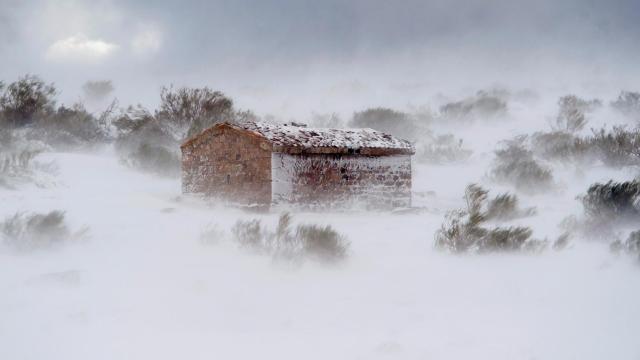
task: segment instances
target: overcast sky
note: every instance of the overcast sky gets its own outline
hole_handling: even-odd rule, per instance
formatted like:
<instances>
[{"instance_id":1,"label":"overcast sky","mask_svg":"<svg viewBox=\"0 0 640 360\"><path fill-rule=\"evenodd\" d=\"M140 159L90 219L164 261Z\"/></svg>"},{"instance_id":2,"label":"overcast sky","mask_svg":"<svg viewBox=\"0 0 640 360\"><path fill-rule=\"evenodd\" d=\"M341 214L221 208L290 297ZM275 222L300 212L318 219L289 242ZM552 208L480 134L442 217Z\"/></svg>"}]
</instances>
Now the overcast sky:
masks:
<instances>
[{"instance_id":1,"label":"overcast sky","mask_svg":"<svg viewBox=\"0 0 640 360\"><path fill-rule=\"evenodd\" d=\"M303 110L342 110L347 106L418 104L432 94L471 91L494 85L538 89L546 87L576 91L607 91L640 83L640 71L636 70L640 57L640 1L550 0L525 1L507 0L462 1L458 0L328 0L194 1L50 0L21 1L0 0L0 79L10 81L25 73L34 73L59 85L63 101L73 101L81 96L81 85L87 80L112 79L121 102L153 104L161 84L208 86L230 93L240 105L266 112L296 113Z\"/></svg>"}]
</instances>

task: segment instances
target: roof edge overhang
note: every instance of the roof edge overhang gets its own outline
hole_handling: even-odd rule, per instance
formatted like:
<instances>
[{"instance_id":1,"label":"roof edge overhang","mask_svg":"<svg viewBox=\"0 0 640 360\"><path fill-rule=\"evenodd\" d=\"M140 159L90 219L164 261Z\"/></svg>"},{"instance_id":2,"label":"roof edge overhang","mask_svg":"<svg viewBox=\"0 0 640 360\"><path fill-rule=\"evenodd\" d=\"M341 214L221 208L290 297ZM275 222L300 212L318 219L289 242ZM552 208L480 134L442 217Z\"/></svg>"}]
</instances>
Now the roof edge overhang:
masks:
<instances>
[{"instance_id":1,"label":"roof edge overhang","mask_svg":"<svg viewBox=\"0 0 640 360\"><path fill-rule=\"evenodd\" d=\"M273 152L280 153L284 153L294 155L316 154L333 155L354 155L377 156L404 155L414 155L416 151L412 148L371 148L367 147L361 148L333 147L312 147L308 148L304 147L289 146L273 145Z\"/></svg>"},{"instance_id":2,"label":"roof edge overhang","mask_svg":"<svg viewBox=\"0 0 640 360\"><path fill-rule=\"evenodd\" d=\"M227 122L223 122L221 123L217 123L210 127L191 137L181 144L180 147L182 149L191 145L197 141L201 137L208 133L212 132L221 128L226 128L245 133L255 136L270 142L270 140L265 137L261 134L254 131L249 130L237 127L233 123Z\"/></svg>"},{"instance_id":3,"label":"roof edge overhang","mask_svg":"<svg viewBox=\"0 0 640 360\"><path fill-rule=\"evenodd\" d=\"M276 145L270 140L263 135L255 131L239 127L229 122L223 122L214 125L187 139L180 147L182 149L192 145L200 138L208 133L215 131L222 128L226 128L262 139L272 144L271 152L278 153L283 153L295 155L311 154L340 155L354 155L377 156L408 155L414 155L415 153L413 146L405 148L393 148L371 147L354 148L342 147L310 147L292 146Z\"/></svg>"}]
</instances>

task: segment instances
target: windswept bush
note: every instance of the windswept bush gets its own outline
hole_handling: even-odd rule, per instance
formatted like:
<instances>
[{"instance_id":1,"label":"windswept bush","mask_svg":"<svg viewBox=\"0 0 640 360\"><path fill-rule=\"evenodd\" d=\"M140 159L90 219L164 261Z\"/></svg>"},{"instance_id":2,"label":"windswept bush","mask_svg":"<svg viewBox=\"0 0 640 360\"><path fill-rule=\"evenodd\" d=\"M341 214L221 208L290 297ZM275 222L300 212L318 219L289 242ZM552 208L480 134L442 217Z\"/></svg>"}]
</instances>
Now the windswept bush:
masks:
<instances>
[{"instance_id":1,"label":"windswept bush","mask_svg":"<svg viewBox=\"0 0 640 360\"><path fill-rule=\"evenodd\" d=\"M563 161L570 163L591 163L600 160L605 166L618 167L640 165L640 130L636 129L630 130L624 127L615 127L608 131L604 129L592 130L592 136L579 137L565 132L537 133L532 136L532 146L538 155L546 159Z\"/></svg>"},{"instance_id":2,"label":"windswept bush","mask_svg":"<svg viewBox=\"0 0 640 360\"><path fill-rule=\"evenodd\" d=\"M458 253L519 252L537 252L545 248L547 242L531 238L532 232L531 228L520 226L497 227L489 228L485 226L492 219L514 218L523 215L514 210L517 202L515 198L505 201L505 196L500 196L487 205L487 197L488 191L472 183L466 188L464 198L467 208L450 212L445 216L445 221L435 235L435 245L437 249ZM529 214L533 214L533 210L528 210Z\"/></svg>"},{"instance_id":3,"label":"windswept bush","mask_svg":"<svg viewBox=\"0 0 640 360\"><path fill-rule=\"evenodd\" d=\"M2 243L9 248L20 251L26 251L44 248L50 248L71 241L77 240L83 238L86 234L87 230L83 229L75 233L71 232L65 220L65 213L58 210L47 213L34 213L30 214L20 213L10 216L0 223L0 234L2 238Z\"/></svg>"},{"instance_id":4,"label":"windswept bush","mask_svg":"<svg viewBox=\"0 0 640 360\"><path fill-rule=\"evenodd\" d=\"M603 129L593 132L593 136L586 139L587 146L595 151L597 157L605 164L609 166L618 167L633 165L640 165L640 130L628 130L623 127L614 127L609 133Z\"/></svg>"},{"instance_id":5,"label":"windswept bush","mask_svg":"<svg viewBox=\"0 0 640 360\"><path fill-rule=\"evenodd\" d=\"M611 106L623 114L632 118L636 120L640 120L640 92L621 91L617 99L611 103Z\"/></svg>"},{"instance_id":6,"label":"windswept bush","mask_svg":"<svg viewBox=\"0 0 640 360\"><path fill-rule=\"evenodd\" d=\"M109 138L105 128L100 126L97 119L85 109L84 104L78 103L71 107L61 106L53 113L36 121L27 136L31 139L43 141L54 148L67 150L91 146L104 143Z\"/></svg>"},{"instance_id":7,"label":"windswept bush","mask_svg":"<svg viewBox=\"0 0 640 360\"><path fill-rule=\"evenodd\" d=\"M0 188L14 189L23 184L30 183L34 183L39 186L46 186L50 176L56 172L57 168L53 162L45 162L37 161L36 157L43 152L44 148L41 144L27 141L17 137L9 130L0 128Z\"/></svg>"},{"instance_id":8,"label":"windswept bush","mask_svg":"<svg viewBox=\"0 0 640 360\"><path fill-rule=\"evenodd\" d=\"M15 127L20 127L31 124L37 119L48 116L54 112L56 89L53 84L46 84L43 80L36 76L32 75L27 75L6 86L0 95L0 111L2 114L1 118L10 126Z\"/></svg>"},{"instance_id":9,"label":"windswept bush","mask_svg":"<svg viewBox=\"0 0 640 360\"><path fill-rule=\"evenodd\" d=\"M359 112L354 113L353 117L349 124L351 127L360 128L370 128L404 138L414 140L420 135L418 127L409 114L391 109L387 108L372 108Z\"/></svg>"},{"instance_id":10,"label":"windswept bush","mask_svg":"<svg viewBox=\"0 0 640 360\"><path fill-rule=\"evenodd\" d=\"M147 172L163 176L171 177L175 177L179 176L181 167L181 161L179 153L175 150L163 146L153 145L143 142L135 151L128 153L128 157L122 157L121 159L127 166Z\"/></svg>"},{"instance_id":11,"label":"windswept bush","mask_svg":"<svg viewBox=\"0 0 640 360\"><path fill-rule=\"evenodd\" d=\"M640 221L640 180L634 180L620 183L610 181L604 184L598 183L591 185L587 191L586 195L582 196L581 199L586 216L592 219L597 219L607 221L614 219L618 221Z\"/></svg>"},{"instance_id":12,"label":"windswept bush","mask_svg":"<svg viewBox=\"0 0 640 360\"><path fill-rule=\"evenodd\" d=\"M301 262L308 258L324 262L337 262L347 259L349 244L345 237L338 233L330 226L307 225L303 224L292 228L291 224L292 218L290 214L286 213L281 215L275 232L264 227L259 220L238 221L232 229L233 238L241 248L269 255L275 260L283 260L293 262Z\"/></svg>"},{"instance_id":13,"label":"windswept bush","mask_svg":"<svg viewBox=\"0 0 640 360\"><path fill-rule=\"evenodd\" d=\"M445 119L460 122L469 122L477 120L483 120L497 118L503 116L507 113L507 103L500 93L484 91L478 91L475 96L470 97L457 102L448 103L440 107L440 113Z\"/></svg>"},{"instance_id":14,"label":"windswept bush","mask_svg":"<svg viewBox=\"0 0 640 360\"><path fill-rule=\"evenodd\" d=\"M464 147L462 139L457 139L453 134L437 135L428 134L430 135L423 139L416 145L416 158L419 162L436 164L440 164L458 162L467 160L471 156L472 152L471 150Z\"/></svg>"},{"instance_id":15,"label":"windswept bush","mask_svg":"<svg viewBox=\"0 0 640 360\"><path fill-rule=\"evenodd\" d=\"M503 221L507 221L525 217L531 216L536 214L536 208L531 208L521 209L519 206L519 201L517 196L513 194L505 193L497 196L488 202L485 214L486 220Z\"/></svg>"},{"instance_id":16,"label":"windswept bush","mask_svg":"<svg viewBox=\"0 0 640 360\"><path fill-rule=\"evenodd\" d=\"M229 98L219 91L214 91L207 87L201 88L190 88L184 87L175 89L171 86L162 88L160 96L161 101L159 109L155 116L160 121L167 124L173 136L177 139L182 140L198 133L216 123L221 122L234 120L233 101Z\"/></svg>"},{"instance_id":17,"label":"windswept bush","mask_svg":"<svg viewBox=\"0 0 640 360\"><path fill-rule=\"evenodd\" d=\"M632 231L624 242L619 239L610 244L610 249L615 253L623 252L636 257L640 262L640 230L635 230L637 231Z\"/></svg>"},{"instance_id":18,"label":"windswept bush","mask_svg":"<svg viewBox=\"0 0 640 360\"><path fill-rule=\"evenodd\" d=\"M512 185L518 190L527 193L536 193L548 191L554 186L553 177L550 169L540 164L533 156L533 152L525 148L523 144L523 139L516 139L505 143L507 145L495 152L496 156L490 175L493 180L502 183L507 183Z\"/></svg>"},{"instance_id":19,"label":"windswept bush","mask_svg":"<svg viewBox=\"0 0 640 360\"><path fill-rule=\"evenodd\" d=\"M560 131L572 133L578 132L584 128L587 122L586 113L591 111L600 106L601 106L601 101L595 99L588 101L579 98L574 95L568 95L560 98L558 102L559 108L559 112L556 118L556 123L554 127L554 131Z\"/></svg>"}]
</instances>

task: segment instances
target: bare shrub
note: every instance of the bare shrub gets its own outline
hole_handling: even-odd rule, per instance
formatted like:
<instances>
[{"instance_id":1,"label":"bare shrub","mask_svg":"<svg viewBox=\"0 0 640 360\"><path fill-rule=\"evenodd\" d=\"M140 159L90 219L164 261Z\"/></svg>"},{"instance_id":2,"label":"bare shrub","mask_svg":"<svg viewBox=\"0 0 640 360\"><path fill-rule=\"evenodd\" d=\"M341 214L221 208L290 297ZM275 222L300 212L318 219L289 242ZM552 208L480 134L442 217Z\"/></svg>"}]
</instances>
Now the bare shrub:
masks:
<instances>
[{"instance_id":1,"label":"bare shrub","mask_svg":"<svg viewBox=\"0 0 640 360\"><path fill-rule=\"evenodd\" d=\"M625 241L618 239L614 241L610 244L610 250L615 253L623 252L629 255L636 256L640 262L640 230L637 230L630 233Z\"/></svg>"},{"instance_id":2,"label":"bare shrub","mask_svg":"<svg viewBox=\"0 0 640 360\"><path fill-rule=\"evenodd\" d=\"M47 116L54 112L55 101L54 98L57 92L56 87L52 84L46 84L43 80L36 76L32 75L26 75L7 86L0 95L0 111L5 122L14 127L20 127L30 124L39 118Z\"/></svg>"},{"instance_id":3,"label":"bare shrub","mask_svg":"<svg viewBox=\"0 0 640 360\"><path fill-rule=\"evenodd\" d=\"M160 95L161 101L159 110L156 114L157 119L172 126L172 131L175 137L181 140L189 136L194 135L218 122L230 121L234 120L233 104L232 100L219 91L214 91L207 87L201 88L190 88L184 87L175 89L171 86L167 87L163 87Z\"/></svg>"},{"instance_id":4,"label":"bare shrub","mask_svg":"<svg viewBox=\"0 0 640 360\"><path fill-rule=\"evenodd\" d=\"M83 104L77 103L71 107L61 106L53 113L48 116L40 118L36 120L33 127L29 133L29 138L43 141L53 147L60 149L72 149L81 147L85 147L106 142L108 135L103 127L99 126L98 121L93 115L86 110Z\"/></svg>"},{"instance_id":5,"label":"bare shrub","mask_svg":"<svg viewBox=\"0 0 640 360\"><path fill-rule=\"evenodd\" d=\"M21 251L28 251L60 245L66 242L79 239L86 235L87 230L83 229L75 233L71 232L65 220L65 212L56 210L48 213L34 213L30 214L18 213L8 217L0 223L0 232L3 244L13 249Z\"/></svg>"},{"instance_id":6,"label":"bare shrub","mask_svg":"<svg viewBox=\"0 0 640 360\"><path fill-rule=\"evenodd\" d=\"M284 260L292 262L301 262L305 259L312 259L324 262L337 262L347 258L349 244L345 238L330 226L304 225L298 225L293 230L291 226L292 218L289 213L284 213L280 216L276 232L270 231L262 226L260 221L256 219L247 221L238 221L232 229L233 238L241 248L270 255L275 260Z\"/></svg>"},{"instance_id":7,"label":"bare shrub","mask_svg":"<svg viewBox=\"0 0 640 360\"><path fill-rule=\"evenodd\" d=\"M537 209L531 208L521 209L518 204L519 200L515 194L504 193L497 196L489 201L485 215L488 220L505 221L513 220L519 218L535 215Z\"/></svg>"},{"instance_id":8,"label":"bare shrub","mask_svg":"<svg viewBox=\"0 0 640 360\"><path fill-rule=\"evenodd\" d=\"M604 129L592 130L592 136L579 137L565 132L537 133L532 136L532 145L538 155L546 159L562 161L572 163L578 162L583 163L591 163L599 161L608 166L617 168L627 166L640 165L640 130L636 129L630 130L624 127L614 127L608 131Z\"/></svg>"},{"instance_id":9,"label":"bare shrub","mask_svg":"<svg viewBox=\"0 0 640 360\"><path fill-rule=\"evenodd\" d=\"M475 96L470 97L457 102L451 102L440 107L440 114L446 119L461 122L469 122L482 119L488 119L500 117L505 115L507 111L507 103L499 93L481 90L477 92Z\"/></svg>"},{"instance_id":10,"label":"bare shrub","mask_svg":"<svg viewBox=\"0 0 640 360\"><path fill-rule=\"evenodd\" d=\"M532 149L534 149L535 154L545 159L562 161L571 163L580 162L585 162L588 158L589 148L588 144L578 137L570 133L562 131L555 131L551 132L538 132L532 135L531 140Z\"/></svg>"},{"instance_id":11,"label":"bare shrub","mask_svg":"<svg viewBox=\"0 0 640 360\"><path fill-rule=\"evenodd\" d=\"M37 161L36 157L42 153L42 149L35 147L25 147L20 145L13 148L4 149L0 148L0 178L0 186L9 189L15 189L24 184L33 183L38 186L43 187L49 185L51 180L51 176L57 172L57 165L53 162L47 162Z\"/></svg>"},{"instance_id":12,"label":"bare shrub","mask_svg":"<svg viewBox=\"0 0 640 360\"><path fill-rule=\"evenodd\" d=\"M391 109L387 108L371 108L363 111L354 113L353 117L349 124L351 127L362 128L371 128L397 136L409 139L416 139L418 128L411 118L409 114Z\"/></svg>"},{"instance_id":13,"label":"bare shrub","mask_svg":"<svg viewBox=\"0 0 640 360\"><path fill-rule=\"evenodd\" d=\"M425 138L416 146L417 150L416 159L420 162L424 163L441 164L464 161L468 159L473 152L463 146L463 140L455 138L454 134L448 134L435 136L431 134Z\"/></svg>"},{"instance_id":14,"label":"bare shrub","mask_svg":"<svg viewBox=\"0 0 640 360\"><path fill-rule=\"evenodd\" d=\"M540 164L533 156L533 152L527 149L523 145L523 139L517 139L515 140L506 142L506 146L500 149L495 152L496 156L491 172L492 179L498 182L512 184L517 190L528 193L536 193L550 190L554 185L552 173L550 169Z\"/></svg>"},{"instance_id":15,"label":"bare shrub","mask_svg":"<svg viewBox=\"0 0 640 360\"><path fill-rule=\"evenodd\" d=\"M618 97L615 101L611 102L611 106L615 109L627 116L631 117L637 120L640 120L640 92L622 91L621 92Z\"/></svg>"},{"instance_id":16,"label":"bare shrub","mask_svg":"<svg viewBox=\"0 0 640 360\"><path fill-rule=\"evenodd\" d=\"M121 155L121 161L126 165L133 168L158 175L170 177L175 177L179 176L181 167L181 160L179 154L174 150L163 146L153 145L146 143L142 143L136 150L125 155Z\"/></svg>"},{"instance_id":17,"label":"bare shrub","mask_svg":"<svg viewBox=\"0 0 640 360\"><path fill-rule=\"evenodd\" d=\"M487 211L487 198L488 191L472 183L466 188L464 197L467 208L449 212L445 217L445 221L435 235L435 245L437 249L449 251L453 253L463 253L472 252L477 253L500 252L533 252L540 251L546 247L546 241L531 239L532 231L529 227L515 226L486 228L487 222L491 220L491 216L496 216L496 208L505 202L503 197L498 197L494 202L493 215ZM506 208L514 209L514 201L511 200ZM499 217L504 217L507 212L502 211ZM514 214L505 218L515 218Z\"/></svg>"},{"instance_id":18,"label":"bare shrub","mask_svg":"<svg viewBox=\"0 0 640 360\"><path fill-rule=\"evenodd\" d=\"M560 131L572 133L578 132L584 128L587 122L586 113L590 112L602 105L600 100L595 99L587 101L579 98L574 95L567 95L562 97L558 100L559 110L554 128L555 131Z\"/></svg>"},{"instance_id":19,"label":"bare shrub","mask_svg":"<svg viewBox=\"0 0 640 360\"><path fill-rule=\"evenodd\" d=\"M348 245L344 237L328 225L323 227L316 225L299 225L296 229L295 236L295 240L302 243L304 254L325 262L331 262L343 260L347 257Z\"/></svg>"},{"instance_id":20,"label":"bare shrub","mask_svg":"<svg viewBox=\"0 0 640 360\"><path fill-rule=\"evenodd\" d=\"M593 131L593 136L586 139L587 146L595 152L596 157L602 161L606 165L614 167L619 167L631 165L640 165L640 129L628 130L623 127L614 127L611 131L607 132L603 128L598 131Z\"/></svg>"},{"instance_id":21,"label":"bare shrub","mask_svg":"<svg viewBox=\"0 0 640 360\"><path fill-rule=\"evenodd\" d=\"M263 229L260 221L256 219L247 221L240 220L233 226L231 231L235 240L241 248L257 251L263 251L267 246L268 233Z\"/></svg>"}]
</instances>

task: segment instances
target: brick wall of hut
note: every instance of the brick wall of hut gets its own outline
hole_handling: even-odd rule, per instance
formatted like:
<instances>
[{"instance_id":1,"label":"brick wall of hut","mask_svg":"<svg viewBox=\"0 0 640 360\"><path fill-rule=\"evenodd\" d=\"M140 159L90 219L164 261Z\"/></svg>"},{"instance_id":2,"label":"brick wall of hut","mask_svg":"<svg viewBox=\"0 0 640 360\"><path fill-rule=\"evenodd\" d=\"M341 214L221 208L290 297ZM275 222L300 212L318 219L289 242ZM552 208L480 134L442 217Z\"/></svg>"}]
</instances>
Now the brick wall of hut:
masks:
<instances>
[{"instance_id":1,"label":"brick wall of hut","mask_svg":"<svg viewBox=\"0 0 640 360\"><path fill-rule=\"evenodd\" d=\"M182 184L184 193L197 193L221 198L235 202L247 204L271 204L271 144L261 137L227 127L211 128L182 147Z\"/></svg>"},{"instance_id":2,"label":"brick wall of hut","mask_svg":"<svg viewBox=\"0 0 640 360\"><path fill-rule=\"evenodd\" d=\"M368 208L382 208L407 207L411 205L411 155L369 156L362 155L298 154L273 153L271 162L273 183L272 199L274 203L293 203L318 208L334 207L345 204L362 205Z\"/></svg>"}]
</instances>

